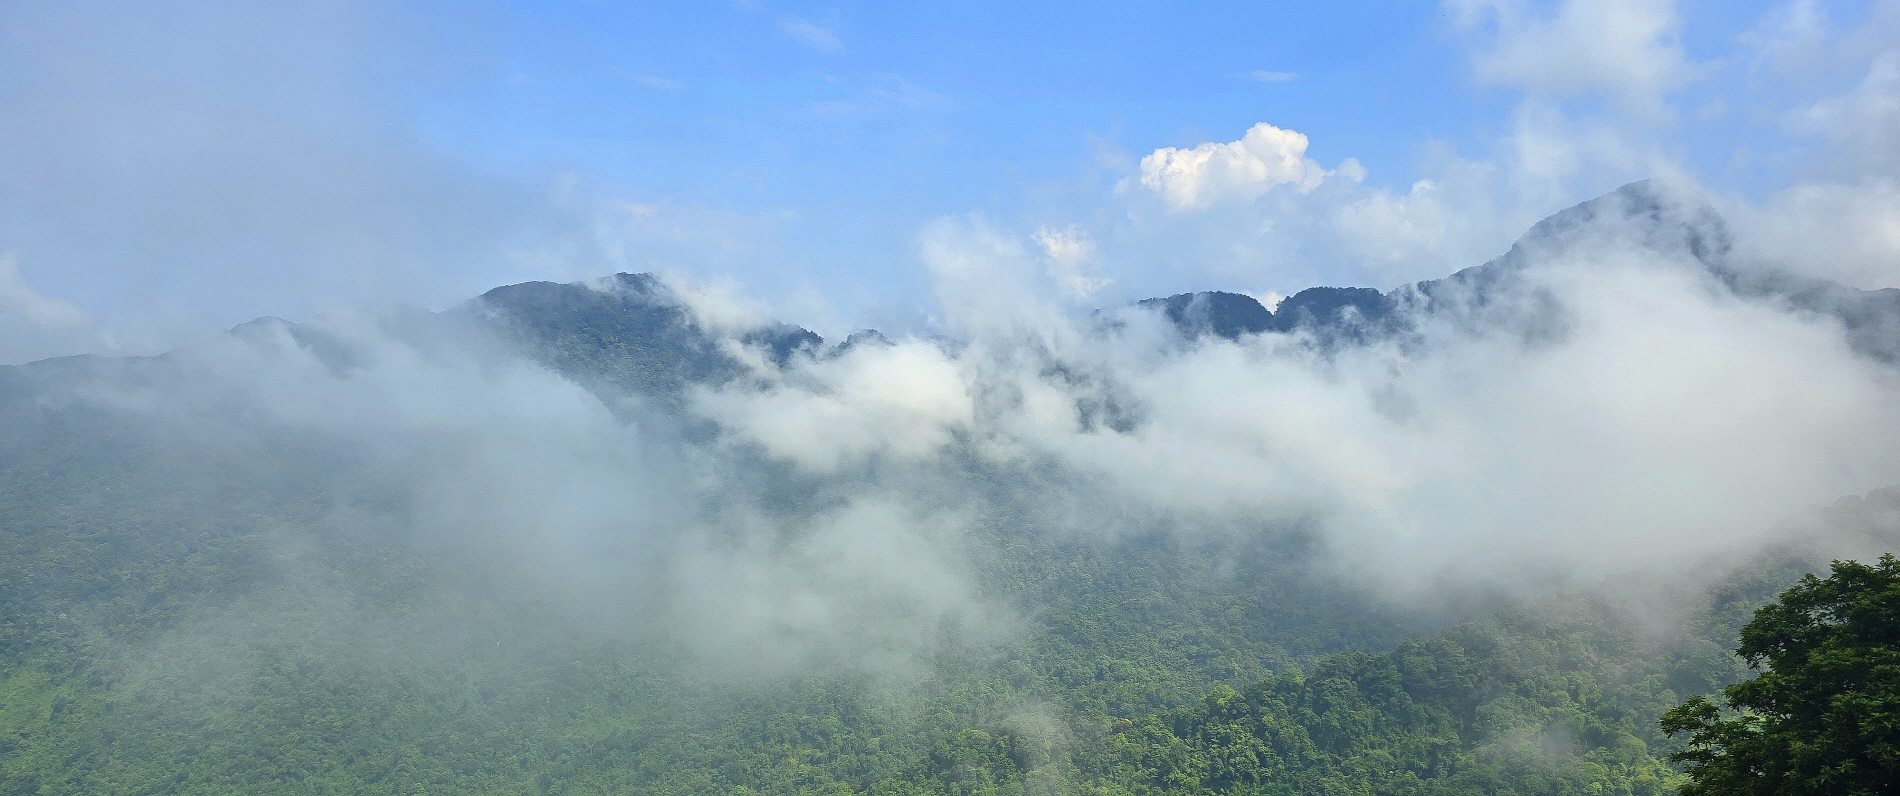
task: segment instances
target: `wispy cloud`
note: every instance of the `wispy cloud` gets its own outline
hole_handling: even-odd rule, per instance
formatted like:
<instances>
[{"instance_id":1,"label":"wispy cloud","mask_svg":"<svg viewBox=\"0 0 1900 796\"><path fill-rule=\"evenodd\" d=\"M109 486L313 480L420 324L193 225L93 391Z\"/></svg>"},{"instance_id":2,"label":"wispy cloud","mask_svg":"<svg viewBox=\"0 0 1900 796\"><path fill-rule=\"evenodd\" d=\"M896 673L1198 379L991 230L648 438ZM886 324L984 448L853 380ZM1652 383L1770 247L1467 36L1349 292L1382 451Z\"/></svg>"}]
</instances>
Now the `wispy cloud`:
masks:
<instances>
[{"instance_id":1,"label":"wispy cloud","mask_svg":"<svg viewBox=\"0 0 1900 796\"><path fill-rule=\"evenodd\" d=\"M813 115L828 118L842 118L872 116L894 111L939 112L952 110L957 106L950 98L916 85L899 75L884 74L876 76L877 83L850 97L813 103L810 108Z\"/></svg>"},{"instance_id":2,"label":"wispy cloud","mask_svg":"<svg viewBox=\"0 0 1900 796\"><path fill-rule=\"evenodd\" d=\"M455 35L433 39L369 4L265 4L214 0L108 9L74 3L0 10L0 70L8 83L0 108L0 239L17 260L28 286L0 277L0 301L31 309L42 345L21 342L28 328L0 317L0 349L7 358L105 350L79 320L81 312L127 345L189 338L200 325L228 325L262 314L298 316L328 302L399 293L420 305L450 301L523 271L505 249L560 244L582 224L538 187L435 152L393 115L394 100L427 81L465 75L447 54ZM533 89L542 69L501 69L498 90Z\"/></svg>"},{"instance_id":3,"label":"wispy cloud","mask_svg":"<svg viewBox=\"0 0 1900 796\"><path fill-rule=\"evenodd\" d=\"M670 91L682 90L685 86L680 81L647 74L623 73L633 82L644 87L657 90Z\"/></svg>"},{"instance_id":4,"label":"wispy cloud","mask_svg":"<svg viewBox=\"0 0 1900 796\"><path fill-rule=\"evenodd\" d=\"M10 364L78 351L111 352L116 348L111 337L96 327L91 317L76 305L60 297L47 295L36 290L21 273L14 254L0 255L0 363Z\"/></svg>"},{"instance_id":5,"label":"wispy cloud","mask_svg":"<svg viewBox=\"0 0 1900 796\"><path fill-rule=\"evenodd\" d=\"M1443 4L1458 26L1477 41L1472 63L1474 76L1481 83L1514 87L1549 96L1603 95L1621 104L1625 109L1651 119L1665 118L1671 113L1665 98L1706 71L1691 61L1681 42L1681 22L1673 2L1642 0L1607 0L1600 2L1565 0L1545 15L1531 12L1524 4L1499 0L1448 0Z\"/></svg>"},{"instance_id":6,"label":"wispy cloud","mask_svg":"<svg viewBox=\"0 0 1900 796\"><path fill-rule=\"evenodd\" d=\"M805 44L827 52L835 52L843 49L843 43L835 33L805 19L789 16L781 21L781 29L791 37Z\"/></svg>"},{"instance_id":7,"label":"wispy cloud","mask_svg":"<svg viewBox=\"0 0 1900 796\"><path fill-rule=\"evenodd\" d=\"M1293 72L1283 71L1254 70L1243 75L1244 79L1265 83L1277 83L1290 82L1298 79L1299 75Z\"/></svg>"}]
</instances>

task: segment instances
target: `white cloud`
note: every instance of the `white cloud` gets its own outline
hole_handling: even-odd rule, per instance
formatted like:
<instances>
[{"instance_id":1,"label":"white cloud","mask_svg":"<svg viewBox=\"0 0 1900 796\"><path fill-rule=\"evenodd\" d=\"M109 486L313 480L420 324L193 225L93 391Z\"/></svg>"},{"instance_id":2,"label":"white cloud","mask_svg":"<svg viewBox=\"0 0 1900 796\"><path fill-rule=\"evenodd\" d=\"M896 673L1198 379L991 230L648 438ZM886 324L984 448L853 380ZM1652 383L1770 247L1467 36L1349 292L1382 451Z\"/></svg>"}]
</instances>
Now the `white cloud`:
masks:
<instances>
[{"instance_id":1,"label":"white cloud","mask_svg":"<svg viewBox=\"0 0 1900 796\"><path fill-rule=\"evenodd\" d=\"M809 107L814 116L832 120L861 120L897 113L926 112L941 112L955 109L956 103L948 97L915 84L900 75L887 73L874 76L873 80L850 97L814 102Z\"/></svg>"},{"instance_id":2,"label":"white cloud","mask_svg":"<svg viewBox=\"0 0 1900 796\"><path fill-rule=\"evenodd\" d=\"M1827 41L1830 35L1826 10L1819 0L1792 0L1786 4L1771 10L1750 30L1738 37L1740 42L1753 51L1754 69L1766 68L1784 72L1804 69L1826 59Z\"/></svg>"},{"instance_id":3,"label":"white cloud","mask_svg":"<svg viewBox=\"0 0 1900 796\"><path fill-rule=\"evenodd\" d=\"M1355 248L1369 260L1382 263L1397 263L1444 245L1458 220L1456 212L1447 207L1435 182L1428 179L1418 181L1405 194L1374 190L1341 205L1334 216L1342 240L1359 244Z\"/></svg>"},{"instance_id":4,"label":"white cloud","mask_svg":"<svg viewBox=\"0 0 1900 796\"><path fill-rule=\"evenodd\" d=\"M1736 202L1726 209L1738 234L1738 243L1765 262L1867 289L1900 287L1900 181L1885 176L1854 183L1816 183L1796 185L1772 194L1760 205Z\"/></svg>"},{"instance_id":5,"label":"white cloud","mask_svg":"<svg viewBox=\"0 0 1900 796\"><path fill-rule=\"evenodd\" d=\"M1280 293L1272 291L1268 291L1260 294L1246 294L1258 302L1266 309L1270 311L1276 311L1280 304L1285 300L1286 296Z\"/></svg>"},{"instance_id":6,"label":"white cloud","mask_svg":"<svg viewBox=\"0 0 1900 796\"><path fill-rule=\"evenodd\" d=\"M762 304L744 292L742 285L735 280L720 278L699 278L672 271L662 271L654 274L665 288L684 305L696 324L705 330L718 334L742 332L768 325L772 322L769 313ZM613 280L604 280L610 286Z\"/></svg>"},{"instance_id":7,"label":"white cloud","mask_svg":"<svg viewBox=\"0 0 1900 796\"><path fill-rule=\"evenodd\" d=\"M1422 170L1427 176L1407 186L1390 187L1369 181L1370 170L1351 157L1329 171L1304 155L1309 142L1304 135L1262 124L1240 141L1158 150L1141 160L1138 183L1162 201L1154 208L1136 196L1125 207L1127 222L1090 229L1099 263L1171 277L1168 283L1155 282L1151 295L1200 288L1294 291L1319 284L1385 286L1441 276L1499 255L1531 222L1583 198L1637 179L1674 172L1666 160L1610 123L1578 123L1547 104L1533 103L1515 113L1509 133L1497 142L1493 160L1474 160L1438 146ZM1105 271L1129 285L1127 271Z\"/></svg>"},{"instance_id":8,"label":"white cloud","mask_svg":"<svg viewBox=\"0 0 1900 796\"><path fill-rule=\"evenodd\" d=\"M394 99L467 67L483 71L482 56L456 49L468 31L460 21L440 20L425 31L411 8L356 2L251 3L228 0L165 1L113 7L58 3L0 5L0 250L17 252L41 289L76 303L127 339L157 339L161 346L261 315L305 316L335 303L394 296L422 305L445 305L525 274L506 250L538 247L577 231L581 223L540 189L482 170L416 138Z\"/></svg>"},{"instance_id":9,"label":"white cloud","mask_svg":"<svg viewBox=\"0 0 1900 796\"><path fill-rule=\"evenodd\" d=\"M1861 5L1853 13L1859 19L1840 26L1830 12L1846 5L1816 0L1790 0L1768 11L1754 27L1737 37L1741 57L1747 62L1752 77L1766 77L1798 84L1820 77L1830 78L1844 69L1858 72L1881 52L1892 49L1900 38L1900 1L1876 0Z\"/></svg>"},{"instance_id":10,"label":"white cloud","mask_svg":"<svg viewBox=\"0 0 1900 796\"><path fill-rule=\"evenodd\" d=\"M1014 322L949 323L972 333L959 347L886 354L799 372L814 382L701 406L751 439L822 473L871 455L925 467L961 439L1000 463L1058 462L1072 499L1092 504L1071 519L1083 528L1126 513L1175 518L1180 528L1275 527L1313 521L1340 562L1397 590L1428 589L1443 575L1462 583L1583 582L1668 561L1746 553L1766 543L1780 520L1900 478L1900 387L1892 371L1849 351L1838 325L1728 294L1698 262L1657 250L1613 223L1569 251L1550 253L1525 278L1558 299L1559 309L1537 308L1538 317L1560 321L1563 333L1527 341L1519 329L1424 321L1417 345L1352 348L1321 357L1292 335L1167 347L1153 316L1130 312L1114 337L1088 333L1085 321L1024 301L977 308L983 313L1030 313ZM1082 419L1107 394L1138 419L1123 429ZM954 227L978 239L944 246L970 257L999 249L982 228ZM909 381L917 396L890 399L858 386ZM1069 333L1021 333L1071 323Z\"/></svg>"},{"instance_id":11,"label":"white cloud","mask_svg":"<svg viewBox=\"0 0 1900 796\"><path fill-rule=\"evenodd\" d=\"M1473 55L1474 75L1480 82L1510 86L1557 96L1602 95L1620 104L1627 110L1655 119L1668 116L1667 95L1692 81L1697 74L1679 40L1679 22L1672 0L1562 0L1550 15L1536 13L1525 0L1445 0L1461 29L1479 33L1488 46Z\"/></svg>"},{"instance_id":12,"label":"white cloud","mask_svg":"<svg viewBox=\"0 0 1900 796\"><path fill-rule=\"evenodd\" d=\"M1209 142L1189 148L1161 147L1140 160L1140 183L1162 195L1166 202L1177 209L1197 208L1222 199L1255 197L1278 185L1289 184L1301 191L1311 190L1328 172L1305 155L1309 140L1305 135L1261 122L1249 129L1241 139L1225 143Z\"/></svg>"},{"instance_id":13,"label":"white cloud","mask_svg":"<svg viewBox=\"0 0 1900 796\"><path fill-rule=\"evenodd\" d=\"M629 74L628 78L637 84L652 89L668 91L678 91L684 89L684 84L676 80L661 77L647 74Z\"/></svg>"},{"instance_id":14,"label":"white cloud","mask_svg":"<svg viewBox=\"0 0 1900 796\"><path fill-rule=\"evenodd\" d=\"M1049 275L1075 298L1086 298L1095 294L1113 282L1112 278L1090 274L1096 245L1080 227L1074 225L1063 228L1040 227L1032 236L1043 251Z\"/></svg>"},{"instance_id":15,"label":"white cloud","mask_svg":"<svg viewBox=\"0 0 1900 796\"><path fill-rule=\"evenodd\" d=\"M65 300L40 294L29 285L19 270L17 256L10 254L0 257L0 316L17 319L30 327L60 332L88 328L91 324L90 318L75 305Z\"/></svg>"},{"instance_id":16,"label":"white cloud","mask_svg":"<svg viewBox=\"0 0 1900 796\"><path fill-rule=\"evenodd\" d=\"M743 440L760 445L767 453L815 472L831 473L878 456L914 461L935 454L952 441L953 432L974 420L975 404L957 364L945 352L927 341L904 339L892 345L859 345L834 358L802 363L789 377L761 391L744 384L698 393L694 405L720 419Z\"/></svg>"},{"instance_id":17,"label":"white cloud","mask_svg":"<svg viewBox=\"0 0 1900 796\"><path fill-rule=\"evenodd\" d=\"M639 411L636 397L600 395L457 324L410 336L414 323L343 313L292 331L286 324L258 324L175 353L141 379L78 385L64 398L124 414L153 435L175 434L178 450L208 450L249 467L300 472L337 499L318 527L384 534L388 544L418 543L455 565L440 569L441 600L424 597L404 610L482 611L463 588L518 606L534 604L546 620L593 638L677 639L734 675L798 675L841 670L903 675L957 627L964 644L1006 631L1006 609L977 591L961 510L943 500L915 501L890 484L827 480L810 513L774 508L753 491L762 463L749 446L685 443L668 413ZM825 457L845 466L870 453L904 461L930 456L944 444L947 424L966 422L972 411L955 363L930 344L904 340L894 346L864 346L801 375L802 385L762 391L739 383L696 404L740 432L757 431L767 452L822 471ZM305 443L347 457L347 466L309 468L294 461ZM319 631L353 636L374 608ZM238 644L276 623L256 620L233 629Z\"/></svg>"},{"instance_id":18,"label":"white cloud","mask_svg":"<svg viewBox=\"0 0 1900 796\"><path fill-rule=\"evenodd\" d=\"M53 356L81 353L109 353L115 348L111 338L98 329L89 315L70 301L41 293L29 283L19 269L16 254L0 255L0 364L12 364Z\"/></svg>"},{"instance_id":19,"label":"white cloud","mask_svg":"<svg viewBox=\"0 0 1900 796\"><path fill-rule=\"evenodd\" d=\"M843 49L843 43L836 34L805 19L789 16L781 21L781 29L795 40L817 49L828 52L835 52Z\"/></svg>"},{"instance_id":20,"label":"white cloud","mask_svg":"<svg viewBox=\"0 0 1900 796\"><path fill-rule=\"evenodd\" d=\"M920 256L929 273L936 302L943 316L936 319L940 329L966 339L1035 339L1071 333L1066 324L1055 321L1060 318L1065 286L1058 283L1044 255L1029 246L1043 247L1030 237L1012 234L982 221L969 219L941 219L927 226L920 237Z\"/></svg>"},{"instance_id":21,"label":"white cloud","mask_svg":"<svg viewBox=\"0 0 1900 796\"><path fill-rule=\"evenodd\" d=\"M717 543L716 537L695 539L675 579L682 625L698 629L688 638L712 665L730 667L745 675L810 673L817 666L844 666L881 675L902 675L917 667L923 655L943 644L942 631L954 626L967 642L1001 634L1009 618L978 595L963 534L967 518L948 513L922 513L882 497L861 496L784 534L771 518L753 517L739 535L747 544L735 551Z\"/></svg>"},{"instance_id":22,"label":"white cloud","mask_svg":"<svg viewBox=\"0 0 1900 796\"><path fill-rule=\"evenodd\" d=\"M1885 174L1900 176L1900 48L1884 51L1874 58L1857 86L1846 93L1821 99L1797 111L1789 122L1796 131L1822 136L1834 145L1827 155L1830 160L1856 169L1875 169Z\"/></svg>"},{"instance_id":23,"label":"white cloud","mask_svg":"<svg viewBox=\"0 0 1900 796\"><path fill-rule=\"evenodd\" d=\"M1270 83L1290 82L1298 79L1299 75L1293 72L1283 71L1254 70L1245 74L1246 78L1257 82Z\"/></svg>"}]
</instances>

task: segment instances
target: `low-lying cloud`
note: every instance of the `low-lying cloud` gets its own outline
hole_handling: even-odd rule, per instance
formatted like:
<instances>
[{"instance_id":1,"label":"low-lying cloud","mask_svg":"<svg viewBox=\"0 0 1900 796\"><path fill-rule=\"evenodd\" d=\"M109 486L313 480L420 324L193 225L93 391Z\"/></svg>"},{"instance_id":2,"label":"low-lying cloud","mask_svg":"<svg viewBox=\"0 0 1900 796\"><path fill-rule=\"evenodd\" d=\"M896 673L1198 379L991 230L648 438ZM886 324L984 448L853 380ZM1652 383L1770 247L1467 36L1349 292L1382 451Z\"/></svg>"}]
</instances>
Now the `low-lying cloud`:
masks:
<instances>
[{"instance_id":1,"label":"low-lying cloud","mask_svg":"<svg viewBox=\"0 0 1900 796\"><path fill-rule=\"evenodd\" d=\"M1157 315L1134 309L1109 313L1114 325L1007 296L975 309L971 337L952 346L916 339L793 365L762 391L744 385L707 393L696 406L736 437L811 473L915 461L958 448L1002 462L1053 461L1099 492L1093 500L1171 516L1182 529L1249 527L1265 532L1315 521L1340 567L1375 577L1396 595L1446 582L1576 582L1761 550L1775 526L1833 501L1900 480L1900 383L1892 366L1852 351L1837 319L1766 299L1739 296L1679 242L1608 223L1599 233L1571 238L1563 248L1527 248L1534 260L1512 292L1488 297L1481 316L1419 311L1410 333L1339 348L1299 333L1181 342ZM995 232L970 231L977 241L931 249L961 259L939 271L963 275L978 250L1033 274L1034 258L982 239ZM868 398L867 384L905 385L901 400ZM1105 405L1122 420L1103 422Z\"/></svg>"},{"instance_id":2,"label":"low-lying cloud","mask_svg":"<svg viewBox=\"0 0 1900 796\"><path fill-rule=\"evenodd\" d=\"M1487 293L1394 291L1395 317L1230 338L1188 336L1150 308L1076 309L1039 236L954 220L934 227L924 247L952 336L862 336L773 357L745 335L765 321L736 288L655 283L656 300L677 302L738 370L670 397L618 388L554 369L479 313L342 314L298 326L267 319L161 359L123 363L131 376L81 380L46 401L91 407L158 435L178 455L221 460L298 495L305 520L273 520L274 578L363 615L383 616L325 563L335 545L391 546L428 564L404 610L442 617L507 608L581 639L660 645L715 671L763 677L840 671L909 678L946 650L982 650L1020 636L1034 612L994 580L999 527L1089 545L1158 530L1200 546L1299 537L1318 571L1407 607L1679 573L1684 562L1733 563L1783 547L1820 557L1864 549L1867 539L1788 530L1840 498L1900 482L1900 370L1854 349L1838 317L1773 296L1739 295L1682 231L1706 212L1688 203L1528 240ZM217 627L273 628L269 600L214 611ZM375 619L399 640L405 619ZM248 487L205 483L213 497Z\"/></svg>"}]
</instances>

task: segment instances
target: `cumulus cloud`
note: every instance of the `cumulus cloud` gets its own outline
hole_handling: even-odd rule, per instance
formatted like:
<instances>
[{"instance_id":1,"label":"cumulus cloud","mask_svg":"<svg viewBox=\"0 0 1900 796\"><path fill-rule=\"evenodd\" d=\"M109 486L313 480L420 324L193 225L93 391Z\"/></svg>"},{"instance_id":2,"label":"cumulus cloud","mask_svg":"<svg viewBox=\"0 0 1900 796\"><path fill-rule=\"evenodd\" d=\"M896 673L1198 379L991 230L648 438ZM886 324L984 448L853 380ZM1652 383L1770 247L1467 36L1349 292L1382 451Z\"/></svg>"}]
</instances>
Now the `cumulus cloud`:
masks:
<instances>
[{"instance_id":1,"label":"cumulus cloud","mask_svg":"<svg viewBox=\"0 0 1900 796\"><path fill-rule=\"evenodd\" d=\"M1178 290L1180 285L1289 293L1313 285L1391 286L1442 275L1496 256L1523 229L1543 216L1621 184L1653 176L1687 179L1678 157L1646 127L1613 114L1582 114L1551 98L1528 93L1505 117L1502 134L1468 153L1435 143L1415 169L1423 176L1401 185L1389 184L1389 173L1347 157L1330 171L1304 155L1311 141L1303 134L1261 122L1240 140L1152 150L1124 184L1148 190L1118 192L1125 221L1090 229L1104 273L1124 285L1152 285L1150 295ZM1157 273L1173 278L1171 285L1154 278Z\"/></svg>"},{"instance_id":2,"label":"cumulus cloud","mask_svg":"<svg viewBox=\"0 0 1900 796\"><path fill-rule=\"evenodd\" d=\"M1272 178L1256 180L1232 163L1249 158L1246 140L1157 150L1142 160L1139 177L1148 191L1126 196L1125 222L1088 230L1102 275L1158 295L1178 291L1182 285L1248 291L1289 293L1320 284L1389 286L1442 275L1493 257L1537 218L1573 202L1582 182L1599 191L1645 174L1627 164L1610 164L1612 143L1591 138L1589 147L1574 143L1561 158L1553 150L1559 141L1543 141L1546 125L1520 123L1511 140L1523 142L1494 161L1479 161L1444 151L1429 164L1432 176L1398 188L1380 184L1370 169L1351 157L1329 171L1307 158L1281 158L1289 177L1298 177L1291 190L1273 190ZM1305 136L1280 130L1301 152L1305 151Z\"/></svg>"},{"instance_id":3,"label":"cumulus cloud","mask_svg":"<svg viewBox=\"0 0 1900 796\"><path fill-rule=\"evenodd\" d=\"M1692 63L1680 40L1681 17L1671 3L1447 2L1468 42L1474 76L1515 91L1498 136L1456 148L1444 143L1427 146L1409 184L1389 184L1394 164L1364 164L1349 158L1329 172L1305 156L1310 141L1298 133L1263 124L1241 139L1152 150L1128 178L1145 190L1118 194L1123 220L1089 229L1103 273L1125 290L1138 287L1155 296L1190 286L1288 293L1315 284L1389 286L1438 276L1493 257L1535 219L1626 182L1657 176L1694 183L1697 171L1670 134L1680 91L1694 85L1703 110L1781 122L1779 140L1753 143L1733 153L1734 162L1780 171L1780 182L1724 198L1746 247L1772 252L1784 266L1875 287L1885 251L1881 185L1895 173L1893 132L1892 35L1900 6L1876 3L1856 25L1836 29L1821 6L1799 2L1775 9L1742 38L1738 52L1706 63ZM1796 227L1812 231L1830 222L1813 213L1831 203L1844 241L1838 253L1798 250ZM1772 70L1777 89L1763 96L1723 94L1729 84L1711 78L1721 69L1744 71L1758 84ZM1858 205L1839 198L1851 192L1866 196ZM1162 213L1144 203L1158 198Z\"/></svg>"},{"instance_id":4,"label":"cumulus cloud","mask_svg":"<svg viewBox=\"0 0 1900 796\"><path fill-rule=\"evenodd\" d=\"M1229 142L1209 142L1186 148L1166 147L1155 150L1140 160L1140 184L1160 194L1170 206L1180 209L1191 209L1224 199L1251 199L1278 185L1291 185L1301 192L1311 190L1328 172L1305 154L1309 141L1305 135L1261 122L1250 128L1241 139Z\"/></svg>"}]
</instances>

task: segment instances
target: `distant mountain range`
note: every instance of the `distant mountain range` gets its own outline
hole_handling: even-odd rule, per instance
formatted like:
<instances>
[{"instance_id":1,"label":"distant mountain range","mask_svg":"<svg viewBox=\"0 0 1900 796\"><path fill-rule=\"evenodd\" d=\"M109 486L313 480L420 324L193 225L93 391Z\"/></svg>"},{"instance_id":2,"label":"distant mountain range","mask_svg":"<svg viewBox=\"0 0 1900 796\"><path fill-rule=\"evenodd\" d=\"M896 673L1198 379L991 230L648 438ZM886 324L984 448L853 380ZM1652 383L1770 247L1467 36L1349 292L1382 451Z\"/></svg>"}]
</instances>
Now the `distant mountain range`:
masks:
<instances>
[{"instance_id":1,"label":"distant mountain range","mask_svg":"<svg viewBox=\"0 0 1900 796\"><path fill-rule=\"evenodd\" d=\"M1838 317L1856 350L1890 361L1900 358L1900 289L1858 290L1828 280L1797 275L1764 264L1739 262L1733 255L1732 238L1722 217L1701 197L1646 179L1569 208L1536 223L1504 255L1441 279L1413 283L1385 292L1363 287L1313 287L1291 295L1271 311L1249 295L1216 291L1180 294L1137 302L1160 311L1190 335L1210 334L1232 339L1250 334L1307 331L1324 338L1362 339L1369 334L1389 334L1408 329L1418 316L1436 313L1471 313L1505 295L1523 296L1523 272L1534 265L1610 242L1618 252L1639 251L1699 264L1739 296L1782 301L1789 309Z\"/></svg>"},{"instance_id":2,"label":"distant mountain range","mask_svg":"<svg viewBox=\"0 0 1900 796\"><path fill-rule=\"evenodd\" d=\"M1643 252L1701 266L1737 296L1780 302L1793 311L1836 317L1856 351L1887 361L1900 360L1900 289L1862 290L1736 258L1725 221L1702 197L1647 179L1563 210L1535 224L1501 256L1440 279L1421 281L1385 291L1364 287L1310 287L1268 308L1249 295L1220 291L1192 292L1137 301L1134 306L1160 312L1188 337L1211 336L1235 340L1249 335L1303 333L1326 347L1405 335L1425 317L1450 318L1473 324L1550 324L1557 304L1523 277L1532 266L1609 243L1613 252ZM497 287L434 319L496 330L524 345L526 352L571 378L593 385L614 384L664 396L691 382L721 382L745 371L714 336L695 326L686 305L653 275L620 273L591 284L533 282ZM819 355L886 338L867 329L832 347L816 332L777 322L745 331L738 338L782 366L798 355ZM10 382L95 369L128 359L84 356L56 358L0 370L0 392ZM317 328L264 317L232 329L243 336L279 326L321 356L346 357L345 349Z\"/></svg>"},{"instance_id":3,"label":"distant mountain range","mask_svg":"<svg viewBox=\"0 0 1900 796\"><path fill-rule=\"evenodd\" d=\"M1185 293L1135 302L1135 306L1158 311L1190 337L1209 335L1230 339L1259 334L1306 333L1325 344L1337 345L1403 334L1425 316L1450 316L1474 323L1500 322L1499 313L1487 312L1507 296L1519 298L1512 320L1534 324L1548 322L1538 311L1554 300L1525 283L1524 272L1534 265L1581 251L1636 252L1698 264L1739 296L1778 301L1794 311L1837 317L1856 350L1889 361L1900 359L1900 289L1861 290L1736 259L1726 223L1701 197L1646 179L1542 219L1501 256L1441 279L1417 282L1384 292L1368 287L1314 287L1295 293L1270 310L1250 295L1220 291ZM538 282L495 288L470 305L551 350L552 364L566 372L605 374L647 385L668 386L735 373L736 365L690 324L682 306L658 280L646 274L618 274L601 286ZM800 327L780 324L750 331L743 340L762 347L780 364L800 352L817 354L828 350L821 336ZM867 329L842 345L884 337Z\"/></svg>"}]
</instances>

